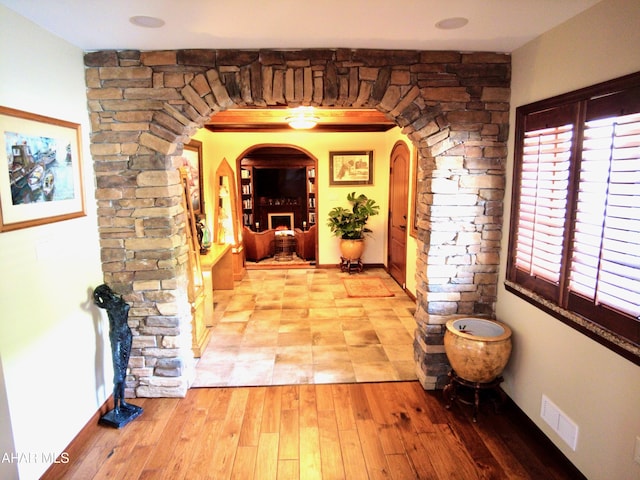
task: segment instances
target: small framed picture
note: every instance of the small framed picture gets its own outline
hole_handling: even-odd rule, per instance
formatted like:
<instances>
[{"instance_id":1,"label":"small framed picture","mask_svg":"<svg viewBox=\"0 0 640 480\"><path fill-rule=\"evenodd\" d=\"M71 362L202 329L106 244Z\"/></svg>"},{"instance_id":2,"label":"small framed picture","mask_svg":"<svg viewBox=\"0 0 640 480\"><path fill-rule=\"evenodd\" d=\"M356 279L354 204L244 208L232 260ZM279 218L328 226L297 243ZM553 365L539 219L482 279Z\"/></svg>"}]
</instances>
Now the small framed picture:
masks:
<instances>
[{"instance_id":1,"label":"small framed picture","mask_svg":"<svg viewBox=\"0 0 640 480\"><path fill-rule=\"evenodd\" d=\"M330 185L373 185L373 151L354 151L352 152L330 152L330 173L329 177Z\"/></svg>"},{"instance_id":2,"label":"small framed picture","mask_svg":"<svg viewBox=\"0 0 640 480\"><path fill-rule=\"evenodd\" d=\"M75 123L0 106L0 145L6 156L6 168L0 168L0 232L30 227L80 217L86 215L82 177L81 140L80 125Z\"/></svg>"},{"instance_id":3,"label":"small framed picture","mask_svg":"<svg viewBox=\"0 0 640 480\"><path fill-rule=\"evenodd\" d=\"M185 144L182 152L183 166L187 168L189 186L190 198L193 211L196 216L204 213L203 186L202 172L203 152L202 142L191 138L189 143Z\"/></svg>"}]
</instances>

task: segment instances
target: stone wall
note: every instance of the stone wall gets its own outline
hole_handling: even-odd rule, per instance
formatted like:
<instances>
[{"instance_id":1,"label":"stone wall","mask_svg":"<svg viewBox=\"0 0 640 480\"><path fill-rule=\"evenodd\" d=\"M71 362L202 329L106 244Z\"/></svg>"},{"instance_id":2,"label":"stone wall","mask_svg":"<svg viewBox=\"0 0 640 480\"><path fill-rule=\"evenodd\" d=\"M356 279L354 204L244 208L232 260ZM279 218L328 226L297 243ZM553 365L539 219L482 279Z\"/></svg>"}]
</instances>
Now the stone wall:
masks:
<instances>
[{"instance_id":1,"label":"stone wall","mask_svg":"<svg viewBox=\"0 0 640 480\"><path fill-rule=\"evenodd\" d=\"M96 172L96 190L104 280L132 305L129 321L135 336L127 385L127 396L184 396L193 376L189 308L186 295L184 213L181 207L176 155L181 154L182 146L214 113L230 108L312 105L326 107L376 108L395 121L419 150L418 193L419 266L418 271L415 354L419 378L425 388L441 387L448 368L442 344L443 324L448 316L456 314L493 315L496 296L510 90L510 56L501 54L481 53L324 49L291 51L187 50L142 52L136 51L100 51L85 54L87 93L91 122L91 150Z\"/></svg>"}]
</instances>

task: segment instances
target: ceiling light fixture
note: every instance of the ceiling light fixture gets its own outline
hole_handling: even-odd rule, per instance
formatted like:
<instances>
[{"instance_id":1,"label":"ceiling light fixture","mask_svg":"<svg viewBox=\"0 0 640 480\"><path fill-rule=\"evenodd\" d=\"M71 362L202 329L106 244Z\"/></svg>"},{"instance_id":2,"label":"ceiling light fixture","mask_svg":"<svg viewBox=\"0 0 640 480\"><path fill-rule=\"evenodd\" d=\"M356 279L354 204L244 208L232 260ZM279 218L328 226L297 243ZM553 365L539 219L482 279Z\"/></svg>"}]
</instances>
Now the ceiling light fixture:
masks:
<instances>
[{"instance_id":1,"label":"ceiling light fixture","mask_svg":"<svg viewBox=\"0 0 640 480\"><path fill-rule=\"evenodd\" d=\"M146 28L159 28L165 25L165 21L161 19L156 17L146 16L140 15L142 16L132 16L129 20L133 25Z\"/></svg>"},{"instance_id":2,"label":"ceiling light fixture","mask_svg":"<svg viewBox=\"0 0 640 480\"><path fill-rule=\"evenodd\" d=\"M310 129L316 126L319 121L319 119L315 112L314 108L309 106L301 106L291 110L291 115L287 116L285 120L291 128L298 129Z\"/></svg>"},{"instance_id":3,"label":"ceiling light fixture","mask_svg":"<svg viewBox=\"0 0 640 480\"><path fill-rule=\"evenodd\" d=\"M446 30L458 29L463 27L467 25L469 21L467 18L461 17L450 17L452 18L447 18L440 21L435 24L436 28Z\"/></svg>"}]
</instances>

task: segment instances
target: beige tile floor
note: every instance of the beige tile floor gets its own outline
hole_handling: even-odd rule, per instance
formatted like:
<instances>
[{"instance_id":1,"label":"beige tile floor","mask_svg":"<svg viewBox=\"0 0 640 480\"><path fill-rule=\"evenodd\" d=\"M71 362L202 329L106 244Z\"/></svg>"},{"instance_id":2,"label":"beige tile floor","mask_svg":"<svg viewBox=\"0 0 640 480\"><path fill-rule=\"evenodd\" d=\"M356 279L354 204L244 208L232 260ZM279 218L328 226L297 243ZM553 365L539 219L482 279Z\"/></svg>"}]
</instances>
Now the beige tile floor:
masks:
<instances>
[{"instance_id":1,"label":"beige tile floor","mask_svg":"<svg viewBox=\"0 0 640 480\"><path fill-rule=\"evenodd\" d=\"M337 269L308 269L249 270L233 291L218 291L214 293L215 317L209 344L196 366L195 387L338 383L416 380L413 357L414 303L383 269L368 269L356 275L381 277L394 296L377 298L349 298L341 280L348 275Z\"/></svg>"}]
</instances>

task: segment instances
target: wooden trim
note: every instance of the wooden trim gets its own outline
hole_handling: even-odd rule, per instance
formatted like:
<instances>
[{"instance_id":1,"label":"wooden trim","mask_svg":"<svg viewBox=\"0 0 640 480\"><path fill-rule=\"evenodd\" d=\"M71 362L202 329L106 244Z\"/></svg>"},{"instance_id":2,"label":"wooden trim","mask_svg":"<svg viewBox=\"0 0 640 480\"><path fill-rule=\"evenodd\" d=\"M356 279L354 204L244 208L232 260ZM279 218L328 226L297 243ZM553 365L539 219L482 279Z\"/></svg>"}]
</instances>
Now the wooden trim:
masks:
<instances>
[{"instance_id":1,"label":"wooden trim","mask_svg":"<svg viewBox=\"0 0 640 480\"><path fill-rule=\"evenodd\" d=\"M85 193L83 167L82 133L81 124L6 107L0 105L0 134L3 138L2 145L7 139L5 135L11 132L21 137L20 143L27 145L27 151L22 150L23 145L16 145L21 152L20 158L26 163L15 171L17 177L11 178L11 168L7 169L6 185L4 178L1 183L2 193L0 201L0 232L9 231L53 223L86 216ZM33 146L36 137L56 138L56 142L68 141L67 164L72 181L73 197L62 199L49 198L53 201L42 201L33 199L29 193L29 200L19 205L14 203L11 187L12 180L17 185L25 182L20 192L32 192L28 185L28 176L37 169L43 168L40 178L40 191L44 190L46 181L55 182L55 174L50 172L46 162L38 160L33 156L38 152L28 152L28 146ZM55 190L49 191L53 196Z\"/></svg>"},{"instance_id":2,"label":"wooden trim","mask_svg":"<svg viewBox=\"0 0 640 480\"><path fill-rule=\"evenodd\" d=\"M57 463L53 463L44 473L41 477L41 480L52 480L66 478L69 471L73 467L76 460L82 455L85 450L86 446L91 440L97 430L101 428L110 428L112 427L100 426L98 423L101 417L111 410L113 403L113 395L110 395L66 447L56 460ZM66 458L68 462L63 461Z\"/></svg>"},{"instance_id":3,"label":"wooden trim","mask_svg":"<svg viewBox=\"0 0 640 480\"><path fill-rule=\"evenodd\" d=\"M527 434L534 438L540 443L546 446L544 455L563 465L567 470L571 472L571 478L577 480L587 480L586 478L564 454L537 425L509 396L505 394L506 402L502 409L509 410L511 420L516 424Z\"/></svg>"},{"instance_id":4,"label":"wooden trim","mask_svg":"<svg viewBox=\"0 0 640 480\"><path fill-rule=\"evenodd\" d=\"M403 290L408 297L413 301L415 302L417 301L417 297L409 290L405 287Z\"/></svg>"},{"instance_id":5,"label":"wooden trim","mask_svg":"<svg viewBox=\"0 0 640 480\"><path fill-rule=\"evenodd\" d=\"M230 109L214 114L204 128L212 132L290 132L295 131L287 124L286 119L292 113L290 108L246 108L242 109ZM311 133L344 132L352 133L357 132L385 132L395 127L395 122L388 119L385 114L374 109L360 109L314 108L314 115L318 117L319 121L315 127L306 131Z\"/></svg>"},{"instance_id":6,"label":"wooden trim","mask_svg":"<svg viewBox=\"0 0 640 480\"><path fill-rule=\"evenodd\" d=\"M414 147L411 156L411 162L410 166L411 172L411 179L412 189L410 201L409 216L408 222L409 224L409 235L417 239L418 237L418 229L417 225L418 221L417 193L418 187L418 149Z\"/></svg>"},{"instance_id":7,"label":"wooden trim","mask_svg":"<svg viewBox=\"0 0 640 480\"><path fill-rule=\"evenodd\" d=\"M197 208L194 207L194 211L195 215L199 215L205 213L204 200L204 186L203 179L204 175L203 166L203 146L202 142L192 138L188 143L184 144L183 149L183 159L184 157L184 150L189 151L194 153L197 157L197 165L195 166L189 163L187 158L187 165L184 166L190 169L190 174L193 176L193 170L197 169L198 182L197 187L191 187L198 189L198 198L199 204Z\"/></svg>"}]
</instances>

